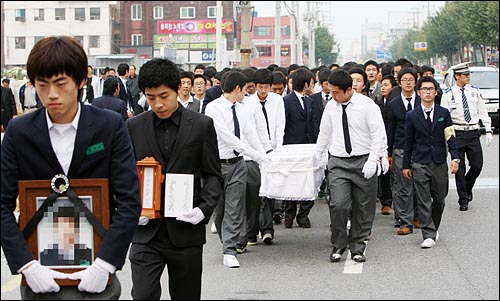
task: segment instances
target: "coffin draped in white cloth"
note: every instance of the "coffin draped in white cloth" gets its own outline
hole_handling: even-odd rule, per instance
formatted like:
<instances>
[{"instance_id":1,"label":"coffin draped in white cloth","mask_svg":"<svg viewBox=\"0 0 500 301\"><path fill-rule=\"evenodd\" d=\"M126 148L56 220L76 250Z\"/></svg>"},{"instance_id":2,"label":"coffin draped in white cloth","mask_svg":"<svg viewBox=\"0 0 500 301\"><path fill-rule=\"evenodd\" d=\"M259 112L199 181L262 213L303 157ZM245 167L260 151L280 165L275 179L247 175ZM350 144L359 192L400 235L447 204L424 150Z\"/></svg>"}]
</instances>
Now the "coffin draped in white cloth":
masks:
<instances>
[{"instance_id":1,"label":"coffin draped in white cloth","mask_svg":"<svg viewBox=\"0 0 500 301\"><path fill-rule=\"evenodd\" d=\"M261 177L261 183L259 195L280 200L287 200L302 201L315 199L325 175L325 170L328 158L326 152L323 156L321 162L316 162L315 155L315 144L291 144L280 147L268 154L269 162L265 163L260 167Z\"/></svg>"}]
</instances>

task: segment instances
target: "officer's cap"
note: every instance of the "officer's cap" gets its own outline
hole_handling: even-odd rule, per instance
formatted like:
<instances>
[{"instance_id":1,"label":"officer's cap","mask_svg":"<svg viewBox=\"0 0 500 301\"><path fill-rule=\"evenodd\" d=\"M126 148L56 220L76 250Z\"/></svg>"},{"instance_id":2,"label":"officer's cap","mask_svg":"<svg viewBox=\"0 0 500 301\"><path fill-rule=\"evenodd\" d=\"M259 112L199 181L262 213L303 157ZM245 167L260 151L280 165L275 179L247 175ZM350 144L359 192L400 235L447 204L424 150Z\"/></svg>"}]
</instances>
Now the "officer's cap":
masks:
<instances>
[{"instance_id":1,"label":"officer's cap","mask_svg":"<svg viewBox=\"0 0 500 301\"><path fill-rule=\"evenodd\" d=\"M468 63L463 63L458 65L454 68L453 69L455 74L470 74L469 65Z\"/></svg>"}]
</instances>

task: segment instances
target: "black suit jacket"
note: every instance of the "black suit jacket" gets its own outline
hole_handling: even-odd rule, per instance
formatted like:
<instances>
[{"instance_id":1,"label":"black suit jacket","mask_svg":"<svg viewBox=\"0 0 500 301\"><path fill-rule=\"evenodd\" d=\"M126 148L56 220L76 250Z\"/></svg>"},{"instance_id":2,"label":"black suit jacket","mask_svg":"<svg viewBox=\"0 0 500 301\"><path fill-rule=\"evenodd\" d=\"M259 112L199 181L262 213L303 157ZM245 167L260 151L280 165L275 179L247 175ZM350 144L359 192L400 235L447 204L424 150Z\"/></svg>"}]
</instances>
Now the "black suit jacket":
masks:
<instances>
[{"instance_id":1,"label":"black suit jacket","mask_svg":"<svg viewBox=\"0 0 500 301\"><path fill-rule=\"evenodd\" d=\"M285 118L286 120L284 137L283 142L284 145L289 144L301 144L314 143L316 142L317 134L314 129L315 128L313 116L313 106L309 97L305 97L304 106L304 110L302 107L296 93L292 92L284 97L285 113Z\"/></svg>"},{"instance_id":2,"label":"black suit jacket","mask_svg":"<svg viewBox=\"0 0 500 301\"><path fill-rule=\"evenodd\" d=\"M125 121L128 119L127 108L125 103L120 99L112 95L105 94L104 96L98 97L93 100L92 105L103 109L108 109L113 111L119 113L123 120Z\"/></svg>"},{"instance_id":3,"label":"black suit jacket","mask_svg":"<svg viewBox=\"0 0 500 301\"><path fill-rule=\"evenodd\" d=\"M194 174L194 182L193 207L200 207L206 218L196 226L182 221L178 221L174 218L166 218L151 220L144 226L139 226L133 239L133 243L146 244L154 237L162 224L166 227L171 242L177 247L199 246L206 242L206 233L205 226L208 221L224 190L216 133L212 118L185 108L181 107L181 120L177 137L169 162L165 162L159 148L155 134L153 111L148 111L127 120L127 125L134 147L136 160L141 160L147 157L153 157L162 164L162 173ZM164 200L164 185L162 185L161 199ZM162 201L161 212L164 213L164 205Z\"/></svg>"},{"instance_id":4,"label":"black suit jacket","mask_svg":"<svg viewBox=\"0 0 500 301\"><path fill-rule=\"evenodd\" d=\"M322 97L322 92L320 91L309 96L310 99L312 104L314 125L315 137L317 138L319 134L319 129L322 116L326 102Z\"/></svg>"},{"instance_id":5,"label":"black suit jacket","mask_svg":"<svg viewBox=\"0 0 500 301\"><path fill-rule=\"evenodd\" d=\"M387 102L387 129L388 151L388 155L391 156L394 148L399 149L404 149L405 127L405 121L407 112L402 99L400 95ZM420 106L420 97L416 95L413 108Z\"/></svg>"},{"instance_id":6,"label":"black suit jacket","mask_svg":"<svg viewBox=\"0 0 500 301\"><path fill-rule=\"evenodd\" d=\"M132 97L127 88L123 83L121 79L117 77L119 84L120 90L118 96L118 98L122 99L125 103L127 108L129 108L129 106L132 110L132 112L134 112L135 106L132 100Z\"/></svg>"},{"instance_id":7,"label":"black suit jacket","mask_svg":"<svg viewBox=\"0 0 500 301\"><path fill-rule=\"evenodd\" d=\"M63 266L68 265L89 266L93 262L92 255L92 249L88 248L82 246L74 248L74 259L64 259L63 255L59 253L58 246L56 244L53 248L44 250L39 254L40 264L47 266Z\"/></svg>"},{"instance_id":8,"label":"black suit jacket","mask_svg":"<svg viewBox=\"0 0 500 301\"><path fill-rule=\"evenodd\" d=\"M11 88L1 86L1 123L4 127L4 129L6 128L10 120L12 119L14 115L17 115L17 111L15 99L12 91Z\"/></svg>"},{"instance_id":9,"label":"black suit jacket","mask_svg":"<svg viewBox=\"0 0 500 301\"><path fill-rule=\"evenodd\" d=\"M405 132L405 137L403 161L403 168L407 169L411 168L411 162L426 164L433 162L440 164L445 163L447 159L447 144L452 159L458 158L457 146L455 137L453 135L447 142L445 139L445 128L452 126L452 120L448 109L435 105L434 108L434 114L432 124L432 129L429 128L425 114L420 105L406 115Z\"/></svg>"},{"instance_id":10,"label":"black suit jacket","mask_svg":"<svg viewBox=\"0 0 500 301\"><path fill-rule=\"evenodd\" d=\"M138 176L131 143L123 121L118 114L91 106L80 104L80 116L72 159L67 175L71 183L71 179L108 178L109 192L110 225L96 256L120 269L124 263L130 242L137 226L141 210ZM11 120L1 145L1 244L12 273L16 273L25 264L35 258L29 249L13 214L16 207L16 199L18 195L18 180L51 180L55 174L65 174L51 145L44 107L33 112ZM96 145L103 146L97 151L92 151Z\"/></svg>"}]
</instances>

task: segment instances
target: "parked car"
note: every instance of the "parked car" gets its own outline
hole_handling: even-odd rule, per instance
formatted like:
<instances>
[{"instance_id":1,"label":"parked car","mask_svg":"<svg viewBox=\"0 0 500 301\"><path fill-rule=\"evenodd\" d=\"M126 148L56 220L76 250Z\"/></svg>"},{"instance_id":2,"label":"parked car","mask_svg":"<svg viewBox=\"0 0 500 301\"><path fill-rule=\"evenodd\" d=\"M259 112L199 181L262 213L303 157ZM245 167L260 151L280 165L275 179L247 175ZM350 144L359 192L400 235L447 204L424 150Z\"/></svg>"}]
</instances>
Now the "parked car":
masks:
<instances>
[{"instance_id":1,"label":"parked car","mask_svg":"<svg viewBox=\"0 0 500 301\"><path fill-rule=\"evenodd\" d=\"M469 66L471 76L470 85L479 88L486 105L487 110L492 122L492 128L496 131L500 130L499 117L499 69L494 66ZM453 68L456 66L451 66L447 73L444 80L446 87L451 87L456 83L453 75ZM481 127L483 127L481 123Z\"/></svg>"}]
</instances>

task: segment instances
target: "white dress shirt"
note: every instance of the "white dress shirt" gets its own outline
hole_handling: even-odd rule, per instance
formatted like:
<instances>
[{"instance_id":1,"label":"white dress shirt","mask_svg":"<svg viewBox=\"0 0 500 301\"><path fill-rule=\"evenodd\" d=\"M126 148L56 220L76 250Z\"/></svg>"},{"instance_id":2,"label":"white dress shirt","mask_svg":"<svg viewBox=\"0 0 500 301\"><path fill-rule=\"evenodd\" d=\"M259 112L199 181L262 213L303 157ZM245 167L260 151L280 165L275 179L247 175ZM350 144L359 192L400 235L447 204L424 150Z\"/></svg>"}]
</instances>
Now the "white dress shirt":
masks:
<instances>
[{"instance_id":1,"label":"white dress shirt","mask_svg":"<svg viewBox=\"0 0 500 301\"><path fill-rule=\"evenodd\" d=\"M67 124L57 124L52 122L48 114L47 110L45 110L46 119L49 132L50 141L54 152L65 174L68 175L69 168L71 163L77 131L81 110L80 106L78 106L78 110L76 115L72 122Z\"/></svg>"},{"instance_id":2,"label":"white dress shirt","mask_svg":"<svg viewBox=\"0 0 500 301\"><path fill-rule=\"evenodd\" d=\"M234 151L249 157L253 160L259 162L262 160L265 154L255 149L254 145L260 145L260 141L256 134L255 126L255 122L253 118L249 118L242 107L242 104L236 102L236 112L238 119L240 130L240 138L236 137L234 133L234 126L232 110L233 103L222 95L222 96L210 102L206 107L205 114L213 119L218 141L219 155L220 159L229 159L235 157ZM246 140L249 144L245 143Z\"/></svg>"},{"instance_id":3,"label":"white dress shirt","mask_svg":"<svg viewBox=\"0 0 500 301\"><path fill-rule=\"evenodd\" d=\"M268 118L269 128L269 134L272 148L275 149L282 146L286 120L285 119L285 113L284 102L283 97L273 92L269 92L266 98L265 106ZM262 105L259 103L261 102L257 94L255 94L248 98L248 101L256 103L259 111L262 112ZM264 126L265 124L265 116L264 118ZM267 127L266 129L266 135L267 133Z\"/></svg>"},{"instance_id":4,"label":"white dress shirt","mask_svg":"<svg viewBox=\"0 0 500 301\"><path fill-rule=\"evenodd\" d=\"M316 146L316 150L322 153L328 149L329 153L333 156L344 157L356 156L369 154L369 160L378 160L381 154L387 153L387 140L384 122L379 108L371 98L358 93L354 92L346 109L348 122L350 141L351 139L352 150L350 154L346 153L343 131L342 118L343 110L342 105L334 101L329 101L324 110L320 125L320 130Z\"/></svg>"},{"instance_id":5,"label":"white dress shirt","mask_svg":"<svg viewBox=\"0 0 500 301\"><path fill-rule=\"evenodd\" d=\"M463 125L476 125L481 119L486 131L491 131L491 119L488 114L484 99L483 99L480 91L478 88L467 85L463 88L466 96L471 118L470 122L466 122L464 115L464 112L462 100L462 92L456 84L443 93L440 105L449 109L453 125L454 124Z\"/></svg>"}]
</instances>

